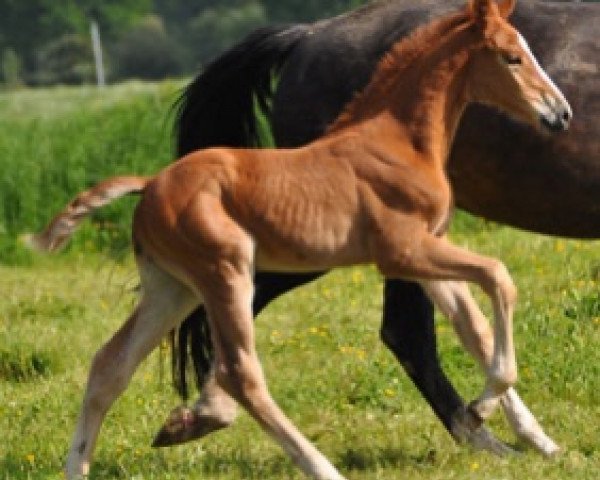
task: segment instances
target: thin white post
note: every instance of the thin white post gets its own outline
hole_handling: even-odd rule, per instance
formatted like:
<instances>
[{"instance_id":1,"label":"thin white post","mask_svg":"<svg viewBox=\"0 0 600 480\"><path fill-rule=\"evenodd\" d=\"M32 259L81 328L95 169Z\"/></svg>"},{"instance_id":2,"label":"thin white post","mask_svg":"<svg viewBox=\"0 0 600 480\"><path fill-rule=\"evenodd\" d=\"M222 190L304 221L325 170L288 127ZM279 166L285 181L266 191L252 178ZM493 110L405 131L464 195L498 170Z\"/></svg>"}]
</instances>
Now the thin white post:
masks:
<instances>
[{"instance_id":1,"label":"thin white post","mask_svg":"<svg viewBox=\"0 0 600 480\"><path fill-rule=\"evenodd\" d=\"M106 83L105 82L105 75L103 62L102 49L99 30L98 26L96 21L92 20L91 23L91 35L92 41L93 51L95 62L97 81L98 87L104 87Z\"/></svg>"}]
</instances>

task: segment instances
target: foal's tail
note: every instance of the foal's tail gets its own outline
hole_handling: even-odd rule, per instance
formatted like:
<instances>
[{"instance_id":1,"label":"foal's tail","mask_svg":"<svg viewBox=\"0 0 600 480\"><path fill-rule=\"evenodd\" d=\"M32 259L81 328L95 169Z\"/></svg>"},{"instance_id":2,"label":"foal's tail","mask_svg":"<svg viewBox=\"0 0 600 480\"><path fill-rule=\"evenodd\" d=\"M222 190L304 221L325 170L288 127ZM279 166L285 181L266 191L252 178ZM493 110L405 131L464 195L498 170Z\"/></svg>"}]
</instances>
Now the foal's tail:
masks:
<instances>
[{"instance_id":1,"label":"foal's tail","mask_svg":"<svg viewBox=\"0 0 600 480\"><path fill-rule=\"evenodd\" d=\"M146 186L152 177L122 176L107 179L88 190L81 193L66 206L64 210L54 217L43 232L36 234L31 234L24 237L25 242L33 249L45 252L53 252L63 247L80 223L95 210L104 206L119 198L129 194L143 192Z\"/></svg>"}]
</instances>

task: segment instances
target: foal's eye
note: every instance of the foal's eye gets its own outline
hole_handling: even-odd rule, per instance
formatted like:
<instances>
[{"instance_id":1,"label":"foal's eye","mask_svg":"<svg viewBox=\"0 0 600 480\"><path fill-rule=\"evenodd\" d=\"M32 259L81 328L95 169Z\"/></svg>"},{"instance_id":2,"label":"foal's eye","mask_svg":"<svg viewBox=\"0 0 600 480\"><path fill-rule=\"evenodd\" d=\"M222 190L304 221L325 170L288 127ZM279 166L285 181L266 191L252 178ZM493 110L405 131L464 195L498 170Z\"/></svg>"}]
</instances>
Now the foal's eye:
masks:
<instances>
[{"instance_id":1,"label":"foal's eye","mask_svg":"<svg viewBox=\"0 0 600 480\"><path fill-rule=\"evenodd\" d=\"M521 65L522 63L522 58L519 56L514 54L508 53L504 53L503 52L502 57L506 64L513 66Z\"/></svg>"}]
</instances>

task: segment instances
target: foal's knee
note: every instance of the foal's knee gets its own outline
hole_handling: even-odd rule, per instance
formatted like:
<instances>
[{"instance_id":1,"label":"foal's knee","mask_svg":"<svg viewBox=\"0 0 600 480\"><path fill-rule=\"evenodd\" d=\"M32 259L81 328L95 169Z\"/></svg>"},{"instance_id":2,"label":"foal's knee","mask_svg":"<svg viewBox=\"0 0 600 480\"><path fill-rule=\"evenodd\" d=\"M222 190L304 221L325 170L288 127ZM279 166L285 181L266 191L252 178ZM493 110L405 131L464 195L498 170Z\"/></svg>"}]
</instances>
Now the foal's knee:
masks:
<instances>
[{"instance_id":1,"label":"foal's knee","mask_svg":"<svg viewBox=\"0 0 600 480\"><path fill-rule=\"evenodd\" d=\"M512 365L510 366L494 366L490 371L489 380L493 389L496 394L503 394L516 384L517 378L517 369Z\"/></svg>"},{"instance_id":2,"label":"foal's knee","mask_svg":"<svg viewBox=\"0 0 600 480\"><path fill-rule=\"evenodd\" d=\"M506 305L508 306L512 306L516 303L517 297L517 289L507 268L501 261L493 260L491 264L487 269L486 273L487 281L485 281L483 287L487 294L494 296L499 293Z\"/></svg>"}]
</instances>

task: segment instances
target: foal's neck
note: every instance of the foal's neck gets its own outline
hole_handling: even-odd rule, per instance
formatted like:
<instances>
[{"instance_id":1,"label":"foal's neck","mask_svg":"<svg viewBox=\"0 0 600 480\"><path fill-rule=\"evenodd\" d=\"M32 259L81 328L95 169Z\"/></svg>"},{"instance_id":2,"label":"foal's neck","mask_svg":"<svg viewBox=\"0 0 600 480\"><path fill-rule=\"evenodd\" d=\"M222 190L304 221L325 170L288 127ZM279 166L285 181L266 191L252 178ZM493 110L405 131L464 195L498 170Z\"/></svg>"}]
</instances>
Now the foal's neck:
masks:
<instances>
[{"instance_id":1,"label":"foal's neck","mask_svg":"<svg viewBox=\"0 0 600 480\"><path fill-rule=\"evenodd\" d=\"M469 31L468 17L464 14L457 14L438 21L418 30L408 38L397 43L386 55L380 63L369 85L346 108L342 114L329 130L330 135L350 127L363 129L383 140L392 136L409 142L415 151L443 165L446 161L459 121L467 104L467 86L468 62L476 39Z\"/></svg>"}]
</instances>

